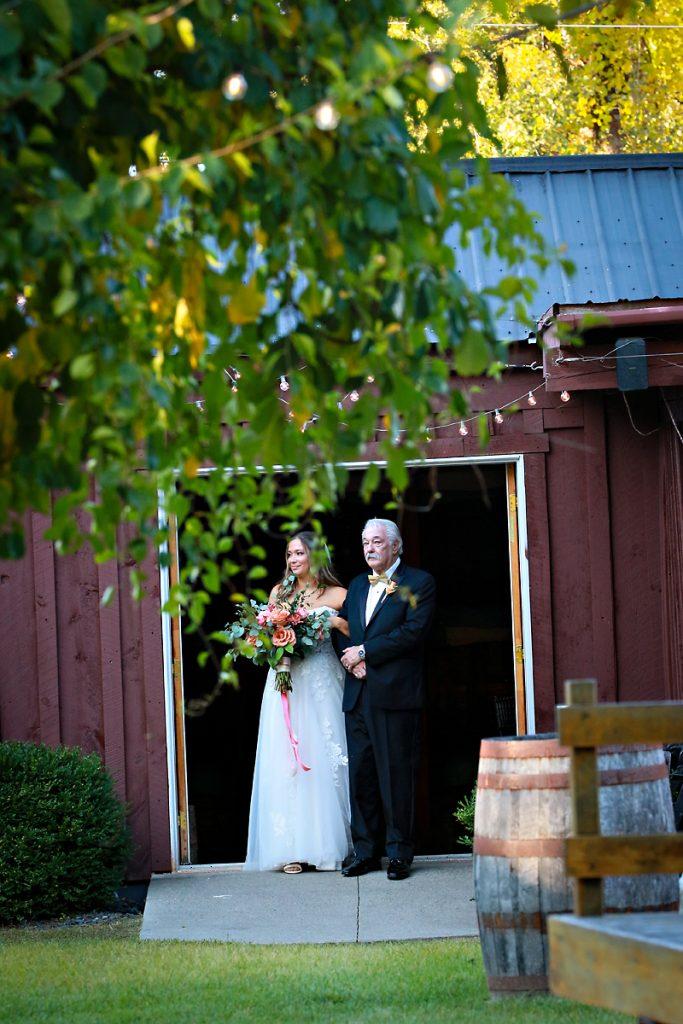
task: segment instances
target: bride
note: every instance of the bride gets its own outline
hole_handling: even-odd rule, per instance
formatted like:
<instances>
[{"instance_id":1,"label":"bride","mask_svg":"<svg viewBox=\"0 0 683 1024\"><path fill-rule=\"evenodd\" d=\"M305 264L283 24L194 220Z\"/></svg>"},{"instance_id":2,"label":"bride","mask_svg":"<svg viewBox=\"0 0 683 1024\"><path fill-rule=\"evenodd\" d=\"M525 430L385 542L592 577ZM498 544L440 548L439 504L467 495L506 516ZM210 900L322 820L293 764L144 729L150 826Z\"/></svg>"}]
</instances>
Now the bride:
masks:
<instances>
[{"instance_id":1,"label":"bride","mask_svg":"<svg viewBox=\"0 0 683 1024\"><path fill-rule=\"evenodd\" d=\"M345 673L334 652L331 641L327 638L319 649L302 660L292 658L292 691L289 695L291 723L298 740L301 759L311 770L302 772L294 757L272 668L268 673L262 703L252 791L245 870L283 870L288 873L301 873L303 864L322 870L338 870L351 848L347 752L342 697ZM330 626L348 634L347 622L337 615L346 593L333 573L328 559L319 566L312 563L318 539L313 532L299 532L288 542L284 578L272 589L269 601L275 604L280 596L300 593L310 614L330 613ZM286 579L295 577L294 590L284 588Z\"/></svg>"}]
</instances>

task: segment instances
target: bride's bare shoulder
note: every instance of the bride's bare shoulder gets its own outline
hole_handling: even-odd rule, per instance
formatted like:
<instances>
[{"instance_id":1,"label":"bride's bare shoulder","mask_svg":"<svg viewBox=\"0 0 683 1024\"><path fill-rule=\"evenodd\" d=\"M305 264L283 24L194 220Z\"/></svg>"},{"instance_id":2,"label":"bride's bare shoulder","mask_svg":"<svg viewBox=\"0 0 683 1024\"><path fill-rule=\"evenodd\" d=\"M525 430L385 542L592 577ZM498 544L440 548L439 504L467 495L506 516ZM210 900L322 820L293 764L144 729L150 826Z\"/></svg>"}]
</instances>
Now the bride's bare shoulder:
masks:
<instances>
[{"instance_id":1,"label":"bride's bare shoulder","mask_svg":"<svg viewBox=\"0 0 683 1024\"><path fill-rule=\"evenodd\" d=\"M338 611L342 606L347 592L345 588L340 586L334 586L327 589L322 596L320 603L328 605Z\"/></svg>"}]
</instances>

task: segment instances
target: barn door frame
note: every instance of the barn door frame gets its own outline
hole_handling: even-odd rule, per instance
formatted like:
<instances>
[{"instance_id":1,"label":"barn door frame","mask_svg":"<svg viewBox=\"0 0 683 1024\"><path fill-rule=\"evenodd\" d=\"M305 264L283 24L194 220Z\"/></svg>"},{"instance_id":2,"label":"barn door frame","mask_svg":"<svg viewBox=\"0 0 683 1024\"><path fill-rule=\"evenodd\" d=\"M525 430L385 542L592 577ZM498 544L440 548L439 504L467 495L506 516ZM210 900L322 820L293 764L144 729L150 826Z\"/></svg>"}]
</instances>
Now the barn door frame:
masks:
<instances>
[{"instance_id":1,"label":"barn door frame","mask_svg":"<svg viewBox=\"0 0 683 1024\"><path fill-rule=\"evenodd\" d=\"M490 456L457 456L406 462L407 468L448 467L501 464L506 467L506 475L513 646L517 733L534 733L535 727L532 636L524 460L522 453ZM162 611L162 632L171 850L173 871L204 871L217 867L238 868L242 865L191 865L189 854L188 786L185 739L181 619ZM162 549L168 556L168 565L160 565L161 605L163 609L179 570L176 525L171 521L170 543ZM387 464L382 460L369 460L342 464L345 469L363 471L374 461L379 467ZM159 524L164 528L168 522L163 507L163 494L159 494ZM200 473L205 474L216 470L203 468Z\"/></svg>"}]
</instances>

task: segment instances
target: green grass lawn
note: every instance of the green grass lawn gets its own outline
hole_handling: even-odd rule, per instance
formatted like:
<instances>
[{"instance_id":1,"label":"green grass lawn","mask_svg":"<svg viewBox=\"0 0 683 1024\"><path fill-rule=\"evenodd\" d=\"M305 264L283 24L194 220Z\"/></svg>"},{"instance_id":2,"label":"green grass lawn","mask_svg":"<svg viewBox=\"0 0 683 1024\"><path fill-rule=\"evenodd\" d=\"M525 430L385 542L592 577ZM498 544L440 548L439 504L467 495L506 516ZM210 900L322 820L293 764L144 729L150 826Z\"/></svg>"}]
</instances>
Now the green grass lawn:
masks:
<instances>
[{"instance_id":1,"label":"green grass lawn","mask_svg":"<svg viewBox=\"0 0 683 1024\"><path fill-rule=\"evenodd\" d=\"M437 1024L442 1021L489 1024L623 1024L629 1018L546 997L525 997L492 1002L488 999L478 942L470 939L352 945L263 947L220 943L139 942L139 917L110 923L70 929L0 931L0 1021L15 1024L206 1024L229 1022L258 1022L264 1024L325 1024L331 1022L374 1024Z\"/></svg>"}]
</instances>

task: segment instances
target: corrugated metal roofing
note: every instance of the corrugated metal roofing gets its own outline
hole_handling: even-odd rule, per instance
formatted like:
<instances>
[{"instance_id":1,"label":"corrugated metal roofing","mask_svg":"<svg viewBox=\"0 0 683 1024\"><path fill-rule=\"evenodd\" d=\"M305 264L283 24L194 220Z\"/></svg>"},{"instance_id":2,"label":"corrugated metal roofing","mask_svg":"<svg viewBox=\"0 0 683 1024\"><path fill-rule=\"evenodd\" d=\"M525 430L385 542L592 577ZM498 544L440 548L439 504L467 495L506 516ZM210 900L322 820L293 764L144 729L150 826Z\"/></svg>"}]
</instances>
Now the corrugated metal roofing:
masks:
<instances>
[{"instance_id":1,"label":"corrugated metal roofing","mask_svg":"<svg viewBox=\"0 0 683 1024\"><path fill-rule=\"evenodd\" d=\"M576 273L569 278L556 262L542 274L532 262L518 267L516 272L534 277L539 283L533 310L536 320L554 303L578 305L597 303L683 297L683 154L644 155L495 159L490 162L492 170L505 175L526 207L537 214L538 229L552 247L566 246L566 254L576 265ZM455 230L449 240L456 252L458 269L469 283L479 288L493 285L509 271L495 254L486 255L479 232L472 232L469 247L461 246ZM498 321L500 339L527 338L528 329L512 319ZM476 163L467 161L462 164L470 184L476 176Z\"/></svg>"}]
</instances>

